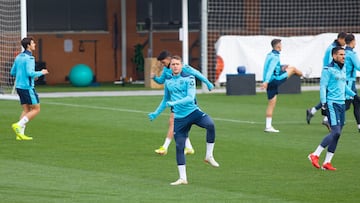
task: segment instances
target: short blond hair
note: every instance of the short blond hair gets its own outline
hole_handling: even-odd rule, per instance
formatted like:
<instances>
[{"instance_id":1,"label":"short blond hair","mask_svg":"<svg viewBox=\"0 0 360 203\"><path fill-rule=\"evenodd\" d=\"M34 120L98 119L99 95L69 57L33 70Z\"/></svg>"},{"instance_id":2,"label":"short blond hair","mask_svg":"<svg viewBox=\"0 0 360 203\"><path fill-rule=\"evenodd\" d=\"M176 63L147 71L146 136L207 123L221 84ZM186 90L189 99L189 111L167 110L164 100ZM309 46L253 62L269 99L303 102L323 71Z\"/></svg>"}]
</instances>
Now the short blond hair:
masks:
<instances>
[{"instance_id":1,"label":"short blond hair","mask_svg":"<svg viewBox=\"0 0 360 203\"><path fill-rule=\"evenodd\" d=\"M174 59L182 61L182 59L179 55L175 55L170 58L173 59Z\"/></svg>"}]
</instances>

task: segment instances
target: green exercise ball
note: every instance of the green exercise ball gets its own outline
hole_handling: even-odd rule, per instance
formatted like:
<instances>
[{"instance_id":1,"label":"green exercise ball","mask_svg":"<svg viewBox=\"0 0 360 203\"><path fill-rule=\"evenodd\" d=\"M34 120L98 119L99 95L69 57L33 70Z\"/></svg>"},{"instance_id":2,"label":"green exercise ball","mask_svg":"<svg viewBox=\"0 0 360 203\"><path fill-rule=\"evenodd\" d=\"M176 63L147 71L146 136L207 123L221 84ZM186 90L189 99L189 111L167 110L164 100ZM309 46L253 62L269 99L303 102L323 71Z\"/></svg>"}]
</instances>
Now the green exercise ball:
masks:
<instances>
[{"instance_id":1,"label":"green exercise ball","mask_svg":"<svg viewBox=\"0 0 360 203\"><path fill-rule=\"evenodd\" d=\"M90 85L93 80L93 72L91 68L88 65L84 64L78 64L71 68L69 75L69 79L72 85L74 86L81 87L85 87Z\"/></svg>"}]
</instances>

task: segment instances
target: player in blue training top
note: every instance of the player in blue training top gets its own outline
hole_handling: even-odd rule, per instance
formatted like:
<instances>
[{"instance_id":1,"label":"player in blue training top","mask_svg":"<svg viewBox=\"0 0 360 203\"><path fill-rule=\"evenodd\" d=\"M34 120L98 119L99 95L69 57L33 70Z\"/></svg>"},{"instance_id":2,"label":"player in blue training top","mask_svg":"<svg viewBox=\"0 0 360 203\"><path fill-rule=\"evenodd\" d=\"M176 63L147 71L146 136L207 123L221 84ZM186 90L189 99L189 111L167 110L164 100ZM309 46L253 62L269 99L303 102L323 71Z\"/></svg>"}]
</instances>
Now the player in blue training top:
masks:
<instances>
[{"instance_id":1,"label":"player in blue training top","mask_svg":"<svg viewBox=\"0 0 360 203\"><path fill-rule=\"evenodd\" d=\"M360 61L358 57L356 52L353 49L355 48L356 44L355 36L352 34L348 34L345 38L346 45L345 52L345 62L346 72L347 86L353 91L357 94L356 83L356 72L360 70ZM346 106L346 110L350 109L351 104L353 104L353 113L357 123L358 132L360 132L360 105L359 101L347 97L345 101Z\"/></svg>"},{"instance_id":2,"label":"player in blue training top","mask_svg":"<svg viewBox=\"0 0 360 203\"><path fill-rule=\"evenodd\" d=\"M195 101L196 93L196 82L194 76L186 73L183 71L183 67L180 56L171 56L170 66L172 70L172 77L165 81L164 91L164 95L162 100L155 112L149 113L149 118L152 122L166 107L171 107L174 114L174 136L176 144L176 157L179 174L179 179L170 185L174 185L187 184L186 164L184 152L185 145L185 141L189 134L190 129L193 124L206 129L206 151L205 162L206 162L215 167L219 167L219 164L215 160L213 156L213 152L215 141L215 128L214 123L210 117L210 116L200 110Z\"/></svg>"},{"instance_id":3,"label":"player in blue training top","mask_svg":"<svg viewBox=\"0 0 360 203\"><path fill-rule=\"evenodd\" d=\"M337 36L337 40L336 38L327 48L324 55L323 60L323 67L325 67L333 61L332 55L331 53L333 48L339 46L344 47L345 45L345 38L347 35L348 34L344 32L340 32ZM306 110L306 119L308 124L310 124L310 121L311 119L318 110L321 109L321 102L318 103L318 104L311 108ZM327 117L328 116L324 116L323 119L322 124L326 126L330 132L331 128L328 122Z\"/></svg>"},{"instance_id":4,"label":"player in blue training top","mask_svg":"<svg viewBox=\"0 0 360 203\"><path fill-rule=\"evenodd\" d=\"M165 50L158 55L157 59L161 64L163 66L163 70L160 76L158 78L153 72L151 76L154 81L159 84L163 84L164 83L166 79L170 79L172 76L172 71L169 66L171 57L171 53ZM172 112L170 115L169 122L169 126L166 138L163 145L156 149L155 152L161 155L166 155L167 153L168 146L170 145L171 141L173 138L174 116ZM207 85L209 91L213 89L214 85L204 76L197 70L188 65L184 64L182 70L184 72L194 76L203 82ZM192 146L189 137L187 140L186 138L185 150L185 154L194 154L195 152Z\"/></svg>"},{"instance_id":5,"label":"player in blue training top","mask_svg":"<svg viewBox=\"0 0 360 203\"><path fill-rule=\"evenodd\" d=\"M266 123L265 132L272 132L276 133L280 131L276 129L272 126L272 120L273 112L275 108L276 104L278 91L278 87L294 74L299 76L303 76L302 72L293 66L285 65L280 64L280 52L282 49L281 39L273 39L271 42L272 50L267 56L265 60L264 67L262 88L267 90L268 105L266 111Z\"/></svg>"},{"instance_id":6,"label":"player in blue training top","mask_svg":"<svg viewBox=\"0 0 360 203\"><path fill-rule=\"evenodd\" d=\"M10 74L15 77L15 87L20 99L23 110L20 116L20 120L16 123L12 124L12 127L16 134L16 140L32 140L32 137L24 135L26 123L33 119L40 111L40 106L39 99L34 87L34 80L43 75L49 74L47 69L43 69L40 71L35 71L35 59L33 55L32 57L32 52L35 51L35 47L36 45L33 39L28 37L21 40L22 46L25 50L16 57L13 65L11 69Z\"/></svg>"},{"instance_id":7,"label":"player in blue training top","mask_svg":"<svg viewBox=\"0 0 360 203\"><path fill-rule=\"evenodd\" d=\"M345 122L345 99L346 95L353 97L357 100L359 99L357 95L346 85L346 67L344 66L345 58L345 50L341 47L335 47L332 51L333 61L327 66L323 68L320 81L320 99L322 106L323 111L326 111L326 115L328 115L328 119L331 126L331 130L329 134L323 138L322 142L318 146L314 152L309 154L308 158L314 167L321 168L318 162L321 154L323 150L327 147L327 151L325 159L322 166L322 169L329 170L337 170L332 166L331 161L335 152L340 135Z\"/></svg>"}]
</instances>

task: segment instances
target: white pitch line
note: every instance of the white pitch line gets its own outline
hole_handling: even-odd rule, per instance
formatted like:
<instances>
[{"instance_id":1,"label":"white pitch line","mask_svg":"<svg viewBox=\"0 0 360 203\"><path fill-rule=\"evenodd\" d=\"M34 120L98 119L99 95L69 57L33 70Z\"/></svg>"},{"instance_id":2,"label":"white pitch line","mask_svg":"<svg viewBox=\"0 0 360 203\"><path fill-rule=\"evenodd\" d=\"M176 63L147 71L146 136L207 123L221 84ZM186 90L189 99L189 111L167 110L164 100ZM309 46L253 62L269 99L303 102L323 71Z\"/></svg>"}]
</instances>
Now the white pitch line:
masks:
<instances>
[{"instance_id":1,"label":"white pitch line","mask_svg":"<svg viewBox=\"0 0 360 203\"><path fill-rule=\"evenodd\" d=\"M100 110L120 111L122 112L139 113L149 113L147 112L136 110L129 109L113 108L107 107L91 106L87 105L71 104L66 103L52 102L43 102L41 103L47 104L63 106L74 107L84 108Z\"/></svg>"},{"instance_id":2,"label":"white pitch line","mask_svg":"<svg viewBox=\"0 0 360 203\"><path fill-rule=\"evenodd\" d=\"M94 106L84 105L74 104L55 102L43 102L41 103L46 104L55 105L72 107L81 108L85 108L89 109L102 110L117 111L122 112L137 113L146 114L146 115L151 112L136 110L130 109L116 108L108 107ZM246 120L230 119L224 118L220 118L212 117L213 120L220 121L235 123L241 123L257 125L260 124L262 125L266 123L264 122L252 121ZM274 122L277 124L305 124L305 120L304 122L300 121L287 121L281 122L283 121Z\"/></svg>"},{"instance_id":3,"label":"white pitch line","mask_svg":"<svg viewBox=\"0 0 360 203\"><path fill-rule=\"evenodd\" d=\"M263 124L263 122L248 121L240 120L230 119L218 118L214 118L212 117L213 120L222 121L237 123L241 123L252 124Z\"/></svg>"}]
</instances>

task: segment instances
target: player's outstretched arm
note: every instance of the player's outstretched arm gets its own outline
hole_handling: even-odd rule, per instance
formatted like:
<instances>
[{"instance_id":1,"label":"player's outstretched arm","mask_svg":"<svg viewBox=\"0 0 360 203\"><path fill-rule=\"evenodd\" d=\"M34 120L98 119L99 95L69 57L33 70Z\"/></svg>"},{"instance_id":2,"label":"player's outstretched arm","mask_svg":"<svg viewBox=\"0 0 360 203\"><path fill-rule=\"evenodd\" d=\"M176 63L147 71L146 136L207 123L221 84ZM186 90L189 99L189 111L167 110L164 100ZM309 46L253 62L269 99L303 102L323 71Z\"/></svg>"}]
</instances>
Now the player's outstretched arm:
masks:
<instances>
[{"instance_id":1,"label":"player's outstretched arm","mask_svg":"<svg viewBox=\"0 0 360 203\"><path fill-rule=\"evenodd\" d=\"M152 121L158 117L164 110L167 107L166 104L170 97L170 95L166 87L164 89L164 95L162 100L159 105L155 111L148 114L148 119L149 117L150 121Z\"/></svg>"},{"instance_id":2,"label":"player's outstretched arm","mask_svg":"<svg viewBox=\"0 0 360 203\"><path fill-rule=\"evenodd\" d=\"M163 99L155 111L148 114L148 117L150 120L151 121L155 120L162 112L166 107L166 102L163 100L165 99Z\"/></svg>"},{"instance_id":3,"label":"player's outstretched arm","mask_svg":"<svg viewBox=\"0 0 360 203\"><path fill-rule=\"evenodd\" d=\"M185 64L183 68L183 71L189 74L193 75L201 81L205 83L207 86L209 91L211 91L214 87L214 85L200 72L191 66L186 64Z\"/></svg>"},{"instance_id":4,"label":"player's outstretched arm","mask_svg":"<svg viewBox=\"0 0 360 203\"><path fill-rule=\"evenodd\" d=\"M160 84L164 84L165 80L166 80L167 70L168 68L167 67L163 67L163 70L160 76L158 78L154 73L154 77L152 78L156 83Z\"/></svg>"}]
</instances>

